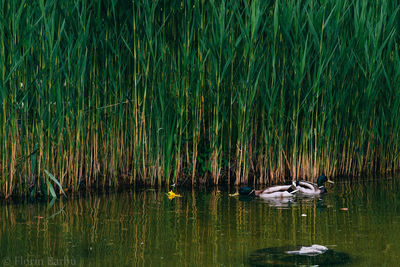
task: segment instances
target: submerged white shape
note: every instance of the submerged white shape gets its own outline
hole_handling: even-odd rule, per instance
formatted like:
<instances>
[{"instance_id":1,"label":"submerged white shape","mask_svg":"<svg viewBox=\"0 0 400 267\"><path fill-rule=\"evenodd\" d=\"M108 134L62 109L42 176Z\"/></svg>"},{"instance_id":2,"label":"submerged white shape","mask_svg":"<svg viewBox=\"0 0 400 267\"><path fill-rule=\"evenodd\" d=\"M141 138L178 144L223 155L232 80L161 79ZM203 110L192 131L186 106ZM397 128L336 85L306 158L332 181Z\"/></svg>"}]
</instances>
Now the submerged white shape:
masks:
<instances>
[{"instance_id":1,"label":"submerged white shape","mask_svg":"<svg viewBox=\"0 0 400 267\"><path fill-rule=\"evenodd\" d=\"M315 244L311 246L313 248L321 251L325 251L329 249L328 248L324 246L316 244Z\"/></svg>"},{"instance_id":2,"label":"submerged white shape","mask_svg":"<svg viewBox=\"0 0 400 267\"><path fill-rule=\"evenodd\" d=\"M315 244L309 247L302 246L299 250L291 251L286 251L287 254L306 255L313 256L319 255L325 253L328 249L327 247L320 245Z\"/></svg>"}]
</instances>

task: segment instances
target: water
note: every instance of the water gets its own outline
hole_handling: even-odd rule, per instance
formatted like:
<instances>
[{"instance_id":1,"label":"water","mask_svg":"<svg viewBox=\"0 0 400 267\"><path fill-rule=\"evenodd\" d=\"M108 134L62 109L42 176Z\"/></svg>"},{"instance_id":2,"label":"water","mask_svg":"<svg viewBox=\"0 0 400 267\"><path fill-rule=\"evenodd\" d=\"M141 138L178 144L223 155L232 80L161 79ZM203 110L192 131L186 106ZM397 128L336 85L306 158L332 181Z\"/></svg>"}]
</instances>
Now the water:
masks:
<instances>
[{"instance_id":1,"label":"water","mask_svg":"<svg viewBox=\"0 0 400 267\"><path fill-rule=\"evenodd\" d=\"M328 194L322 198L298 198L290 203L256 200L249 201L229 196L226 190L176 191L183 196L170 201L164 191L149 190L100 195L88 195L73 199L59 200L50 207L48 203L2 204L0 211L0 259L3 266L139 266L250 266L250 255L258 250L277 247L323 245L332 250L348 254L352 261L345 266L397 266L400 261L400 178L377 181L371 180L356 182L340 182L328 188Z\"/></svg>"}]
</instances>

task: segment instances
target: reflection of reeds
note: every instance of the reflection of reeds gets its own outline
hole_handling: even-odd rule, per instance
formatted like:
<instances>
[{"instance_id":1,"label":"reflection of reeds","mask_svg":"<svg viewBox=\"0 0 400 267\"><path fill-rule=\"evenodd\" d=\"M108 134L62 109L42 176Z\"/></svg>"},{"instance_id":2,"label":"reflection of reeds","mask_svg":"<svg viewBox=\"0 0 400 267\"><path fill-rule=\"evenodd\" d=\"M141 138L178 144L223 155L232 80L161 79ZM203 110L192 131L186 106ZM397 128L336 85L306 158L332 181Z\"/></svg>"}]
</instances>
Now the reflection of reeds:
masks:
<instances>
[{"instance_id":1,"label":"reflection of reeds","mask_svg":"<svg viewBox=\"0 0 400 267\"><path fill-rule=\"evenodd\" d=\"M1 257L12 257L16 255L30 255L36 257L66 257L76 259L81 266L92 266L113 264L135 266L163 265L190 266L197 265L214 266L219 264L236 266L248 261L248 256L253 250L267 247L291 245L309 245L313 244L338 245L334 249L353 251L367 244L358 244L360 231L368 232L375 241L378 235L385 235L385 242L392 242L398 239L396 228L396 209L399 199L394 193L399 186L398 182L390 181L386 184L378 182L374 185L354 183L352 192L343 195L339 192L347 190L347 184L338 184L336 190L321 201L317 198L299 200L285 207L276 207L260 200L249 202L241 202L235 197L228 197L226 193L206 192L179 192L184 196L170 201L164 193L159 191L126 192L121 194L93 195L83 195L74 200L66 200L58 201L49 209L45 203L5 205L0 209L0 242L2 246ZM381 224L392 232L380 232L373 229ZM49 215L57 213L62 207L64 211L48 220ZM340 211L340 207L348 207L350 211Z\"/></svg>"},{"instance_id":2,"label":"reflection of reeds","mask_svg":"<svg viewBox=\"0 0 400 267\"><path fill-rule=\"evenodd\" d=\"M67 190L76 190L83 186L104 186L138 182L154 185L184 179L193 183L200 181L220 182L222 177L236 183L248 183L251 176L257 183L278 182L289 176L309 178L324 172L328 175L356 175L366 172L383 172L398 169L399 161L399 65L398 1L302 1L179 1L96 1L84 2L51 0L47 1L3 1L1 10L0 91L1 110L0 115L0 191L6 198L16 191L27 195L31 185L39 186L44 169L50 170Z\"/></svg>"}]
</instances>

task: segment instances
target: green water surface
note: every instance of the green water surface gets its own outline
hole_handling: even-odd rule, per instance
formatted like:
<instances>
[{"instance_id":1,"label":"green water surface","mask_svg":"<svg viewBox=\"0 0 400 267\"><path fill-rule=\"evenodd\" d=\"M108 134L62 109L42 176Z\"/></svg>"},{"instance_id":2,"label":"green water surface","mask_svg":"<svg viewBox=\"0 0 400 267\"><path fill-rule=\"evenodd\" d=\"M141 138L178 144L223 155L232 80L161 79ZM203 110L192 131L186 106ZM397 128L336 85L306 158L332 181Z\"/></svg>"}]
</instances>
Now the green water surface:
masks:
<instances>
[{"instance_id":1,"label":"green water surface","mask_svg":"<svg viewBox=\"0 0 400 267\"><path fill-rule=\"evenodd\" d=\"M250 255L257 250L271 247L323 245L333 250L347 253L352 260L345 266L400 266L400 210L399 177L381 180L366 179L355 182L338 182L328 188L329 192L324 197L306 198L297 197L290 202L241 199L236 196L228 196L236 189L197 189L193 191L174 189L182 196L169 201L165 190L147 190L97 195L85 195L56 201L52 206L47 203L2 203L0 211L0 258L2 266L250 266Z\"/></svg>"}]
</instances>

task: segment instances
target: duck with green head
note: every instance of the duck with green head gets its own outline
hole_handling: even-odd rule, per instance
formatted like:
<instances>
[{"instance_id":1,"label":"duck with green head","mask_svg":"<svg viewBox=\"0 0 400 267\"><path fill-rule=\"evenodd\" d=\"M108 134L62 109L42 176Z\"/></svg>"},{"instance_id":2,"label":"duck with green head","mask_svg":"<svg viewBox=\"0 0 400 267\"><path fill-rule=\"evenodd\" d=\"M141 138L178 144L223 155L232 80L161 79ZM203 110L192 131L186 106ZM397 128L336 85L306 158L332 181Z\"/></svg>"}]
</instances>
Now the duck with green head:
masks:
<instances>
[{"instance_id":1,"label":"duck with green head","mask_svg":"<svg viewBox=\"0 0 400 267\"><path fill-rule=\"evenodd\" d=\"M325 185L326 182L333 183L335 183L334 182L328 179L325 175L320 175L317 180L317 184L311 182L305 181L296 181L296 188L299 192L299 193L307 195L317 195L326 193L327 191L324 185Z\"/></svg>"},{"instance_id":2,"label":"duck with green head","mask_svg":"<svg viewBox=\"0 0 400 267\"><path fill-rule=\"evenodd\" d=\"M266 199L271 198L282 198L293 197L298 190L295 184L290 184L292 185L282 185L269 187L265 189L261 190L256 190L250 187L241 187L239 190L239 194L243 196L255 196Z\"/></svg>"}]
</instances>

